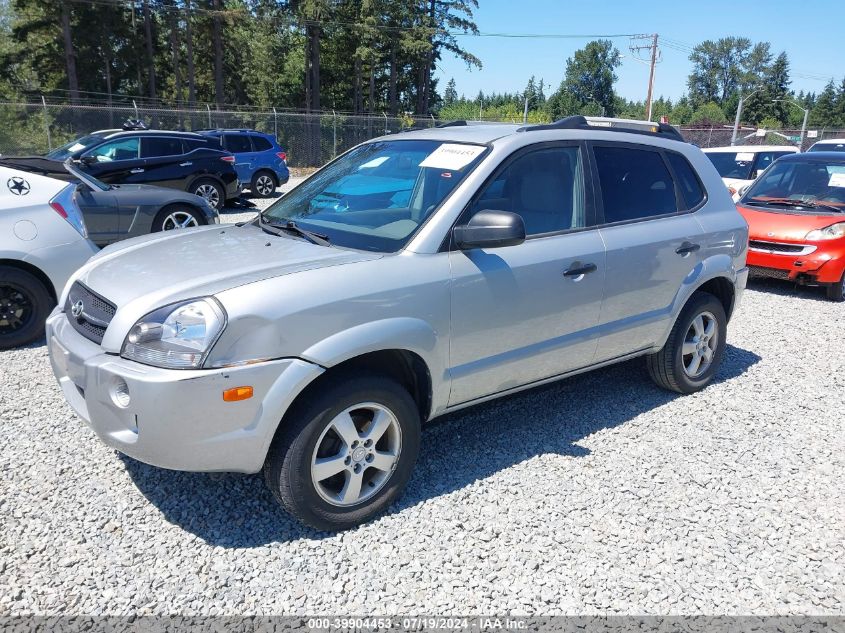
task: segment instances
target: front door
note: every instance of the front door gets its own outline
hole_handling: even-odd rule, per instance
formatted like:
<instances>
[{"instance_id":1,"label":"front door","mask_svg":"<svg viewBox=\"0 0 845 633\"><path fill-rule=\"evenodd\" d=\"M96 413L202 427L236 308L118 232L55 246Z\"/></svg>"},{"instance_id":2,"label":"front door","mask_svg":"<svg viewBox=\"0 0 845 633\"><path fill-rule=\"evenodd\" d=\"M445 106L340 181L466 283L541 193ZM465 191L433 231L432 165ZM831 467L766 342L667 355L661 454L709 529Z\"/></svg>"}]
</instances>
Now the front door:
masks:
<instances>
[{"instance_id":1,"label":"front door","mask_svg":"<svg viewBox=\"0 0 845 633\"><path fill-rule=\"evenodd\" d=\"M493 209L519 213L525 221L527 240L518 246L490 249L453 250L449 253L452 273L450 374L452 379L451 406L554 376L591 364L596 347L594 330L598 322L605 276L605 255L601 237L593 225L593 203L585 185L584 150L577 144L553 143L521 151L505 161L470 205L462 222L480 210Z\"/></svg>"},{"instance_id":2,"label":"front door","mask_svg":"<svg viewBox=\"0 0 845 633\"><path fill-rule=\"evenodd\" d=\"M144 161L140 156L140 143L138 137L123 137L102 144L83 154L82 158L85 171L106 183L140 183L145 182L145 174Z\"/></svg>"}]
</instances>

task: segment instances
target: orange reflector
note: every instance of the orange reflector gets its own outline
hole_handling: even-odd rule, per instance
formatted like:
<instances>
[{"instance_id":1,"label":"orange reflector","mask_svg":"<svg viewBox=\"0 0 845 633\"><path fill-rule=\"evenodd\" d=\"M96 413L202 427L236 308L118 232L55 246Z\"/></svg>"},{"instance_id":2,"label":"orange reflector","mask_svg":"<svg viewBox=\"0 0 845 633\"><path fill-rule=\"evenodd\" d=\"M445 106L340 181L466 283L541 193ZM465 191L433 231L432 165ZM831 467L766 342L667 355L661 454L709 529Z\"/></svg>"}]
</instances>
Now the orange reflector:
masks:
<instances>
[{"instance_id":1,"label":"orange reflector","mask_svg":"<svg viewBox=\"0 0 845 633\"><path fill-rule=\"evenodd\" d=\"M230 402L239 401L251 398L253 395L253 387L249 386L240 386L223 391L223 401Z\"/></svg>"}]
</instances>

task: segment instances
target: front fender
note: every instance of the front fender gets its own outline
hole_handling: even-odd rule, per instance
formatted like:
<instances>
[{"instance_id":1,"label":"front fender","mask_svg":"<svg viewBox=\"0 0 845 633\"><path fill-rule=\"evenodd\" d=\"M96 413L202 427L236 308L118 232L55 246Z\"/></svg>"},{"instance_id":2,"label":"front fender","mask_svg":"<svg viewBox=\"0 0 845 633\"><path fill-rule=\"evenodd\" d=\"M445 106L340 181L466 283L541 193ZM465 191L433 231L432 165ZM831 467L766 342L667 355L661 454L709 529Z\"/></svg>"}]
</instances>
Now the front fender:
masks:
<instances>
[{"instance_id":1,"label":"front fender","mask_svg":"<svg viewBox=\"0 0 845 633\"><path fill-rule=\"evenodd\" d=\"M415 353L425 362L432 380L432 411L437 411L448 402L449 390L449 379L445 361L447 353L438 351L438 334L425 320L409 317L396 317L361 324L339 332L321 340L304 351L300 356L304 360L329 368L356 357L373 352L389 350L401 350Z\"/></svg>"}]
</instances>

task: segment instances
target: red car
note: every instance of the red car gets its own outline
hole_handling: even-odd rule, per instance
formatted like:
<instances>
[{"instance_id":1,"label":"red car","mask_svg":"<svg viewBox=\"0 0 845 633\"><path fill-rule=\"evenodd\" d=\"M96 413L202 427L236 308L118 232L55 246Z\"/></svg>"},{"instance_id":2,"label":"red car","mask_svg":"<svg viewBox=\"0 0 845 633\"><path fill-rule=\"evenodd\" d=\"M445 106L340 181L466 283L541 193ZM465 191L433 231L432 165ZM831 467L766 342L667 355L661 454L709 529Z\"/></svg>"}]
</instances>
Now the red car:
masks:
<instances>
[{"instance_id":1,"label":"red car","mask_svg":"<svg viewBox=\"0 0 845 633\"><path fill-rule=\"evenodd\" d=\"M736 205L749 224L749 248L747 262L753 274L791 280L801 284L826 286L828 298L835 301L845 300L845 157L842 153L816 152L782 157L772 164L748 190Z\"/></svg>"}]
</instances>

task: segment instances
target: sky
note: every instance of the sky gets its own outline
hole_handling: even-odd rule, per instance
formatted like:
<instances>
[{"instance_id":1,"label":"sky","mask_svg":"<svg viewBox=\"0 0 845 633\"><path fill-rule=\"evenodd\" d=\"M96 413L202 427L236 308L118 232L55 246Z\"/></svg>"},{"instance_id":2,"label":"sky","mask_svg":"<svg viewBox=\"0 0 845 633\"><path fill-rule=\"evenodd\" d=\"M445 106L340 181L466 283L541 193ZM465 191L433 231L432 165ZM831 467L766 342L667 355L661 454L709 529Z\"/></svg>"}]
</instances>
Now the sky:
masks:
<instances>
[{"instance_id":1,"label":"sky","mask_svg":"<svg viewBox=\"0 0 845 633\"><path fill-rule=\"evenodd\" d=\"M685 94L687 77L691 68L688 50L702 41L733 35L748 37L752 42L769 41L774 55L786 50L790 61L794 91L820 92L831 77L838 84L845 75L845 0L768 0L764 3L741 3L734 0L719 0L662 2L634 0L480 0L475 16L480 33L580 35L658 34L662 60L656 67L655 95L677 99ZM468 70L465 64L445 52L436 74L441 94L449 78L454 77L458 94L474 99L478 92L522 92L531 74L545 80L547 96L557 89L564 75L566 59L594 37L563 39L480 37L460 36L459 42L483 62L483 70ZM630 37L616 37L611 39L623 56L615 89L622 97L642 101L646 98L649 66L636 60L629 50Z\"/></svg>"}]
</instances>

